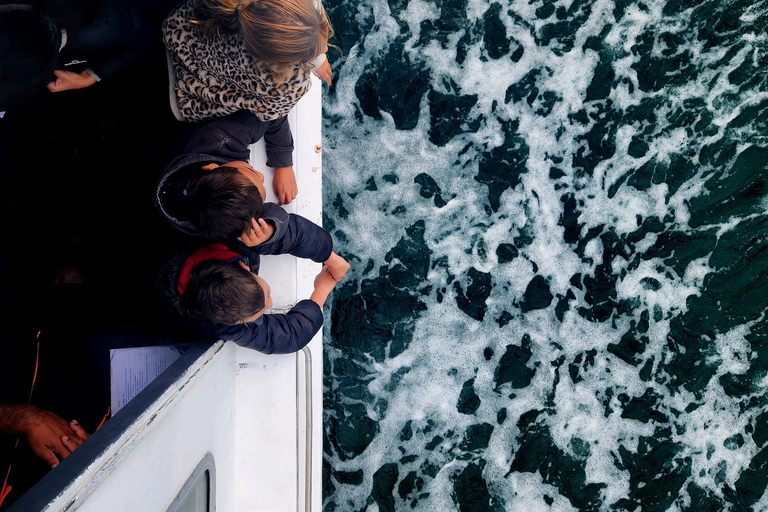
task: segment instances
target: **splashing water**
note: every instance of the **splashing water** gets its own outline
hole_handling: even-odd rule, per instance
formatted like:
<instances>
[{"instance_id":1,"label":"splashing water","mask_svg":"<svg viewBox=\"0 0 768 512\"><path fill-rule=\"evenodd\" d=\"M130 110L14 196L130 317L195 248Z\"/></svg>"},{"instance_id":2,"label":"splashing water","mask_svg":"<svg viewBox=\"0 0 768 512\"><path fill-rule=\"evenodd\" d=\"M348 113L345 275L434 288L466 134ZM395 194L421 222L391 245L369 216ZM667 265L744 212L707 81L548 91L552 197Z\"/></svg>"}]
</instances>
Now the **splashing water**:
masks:
<instances>
[{"instance_id":1,"label":"splashing water","mask_svg":"<svg viewBox=\"0 0 768 512\"><path fill-rule=\"evenodd\" d=\"M326 312L324 509L341 511L768 510L768 318L768 241L768 125L768 1L614 1L335 0L326 4L346 60L333 63L338 80L325 99L325 224L354 268Z\"/></svg>"}]
</instances>

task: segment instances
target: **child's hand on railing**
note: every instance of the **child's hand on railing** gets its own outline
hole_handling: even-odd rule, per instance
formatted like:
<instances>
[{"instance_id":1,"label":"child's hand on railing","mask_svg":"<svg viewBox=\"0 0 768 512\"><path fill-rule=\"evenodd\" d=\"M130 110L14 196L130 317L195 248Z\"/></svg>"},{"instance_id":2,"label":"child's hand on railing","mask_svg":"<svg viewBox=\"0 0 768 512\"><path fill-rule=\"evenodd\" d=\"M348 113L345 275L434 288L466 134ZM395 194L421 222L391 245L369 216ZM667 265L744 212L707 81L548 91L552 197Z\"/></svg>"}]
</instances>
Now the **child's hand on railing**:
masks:
<instances>
[{"instance_id":1,"label":"child's hand on railing","mask_svg":"<svg viewBox=\"0 0 768 512\"><path fill-rule=\"evenodd\" d=\"M329 272L333 278L337 281L339 281L344 278L347 272L351 267L349 263L340 256L334 252L332 252L330 258L323 263L328 267Z\"/></svg>"},{"instance_id":2,"label":"child's hand on railing","mask_svg":"<svg viewBox=\"0 0 768 512\"><path fill-rule=\"evenodd\" d=\"M314 290L309 299L317 303L322 308L326 299L335 286L337 282L335 278L330 273L328 265L324 265L320 273L316 277L314 281Z\"/></svg>"},{"instance_id":3,"label":"child's hand on railing","mask_svg":"<svg viewBox=\"0 0 768 512\"><path fill-rule=\"evenodd\" d=\"M278 167L274 169L273 180L273 188L278 200L278 204L282 205L291 203L298 193L298 190L295 175L292 167Z\"/></svg>"}]
</instances>

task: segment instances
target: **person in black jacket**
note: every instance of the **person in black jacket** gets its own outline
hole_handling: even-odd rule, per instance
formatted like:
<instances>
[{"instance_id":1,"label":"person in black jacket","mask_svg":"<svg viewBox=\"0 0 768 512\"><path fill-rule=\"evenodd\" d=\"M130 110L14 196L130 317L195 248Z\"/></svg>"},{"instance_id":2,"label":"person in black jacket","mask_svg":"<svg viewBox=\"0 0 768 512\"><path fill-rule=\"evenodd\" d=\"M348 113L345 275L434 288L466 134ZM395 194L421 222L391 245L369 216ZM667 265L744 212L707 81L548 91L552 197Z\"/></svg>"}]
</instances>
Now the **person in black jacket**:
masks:
<instances>
[{"instance_id":1,"label":"person in black jacket","mask_svg":"<svg viewBox=\"0 0 768 512\"><path fill-rule=\"evenodd\" d=\"M275 168L272 183L280 204L288 204L295 198L297 191L292 159L293 139L287 117L263 122L250 112L240 111L222 118L208 122L196 128L171 150L173 156L161 172L156 187L155 203L163 217L177 229L191 235L203 235L210 239L220 240L219 232L205 233L201 230L199 214L203 206L200 201L190 201L190 185L215 169L230 163L247 164L250 154L249 145L264 138L266 144L267 166ZM249 202L258 201L255 191L251 189L232 201L238 202L249 201L246 197L249 193L253 197ZM240 228L248 231L251 218L242 219ZM260 181L263 188L263 176L260 172L252 171Z\"/></svg>"},{"instance_id":2,"label":"person in black jacket","mask_svg":"<svg viewBox=\"0 0 768 512\"><path fill-rule=\"evenodd\" d=\"M24 2L0 2L0 48L4 49L0 57L0 110L21 105L47 88L53 92L89 87L98 81L111 78L122 72L140 55L151 47L159 38L159 31L147 11L128 0L86 1L73 2L58 0L32 0Z\"/></svg>"}]
</instances>

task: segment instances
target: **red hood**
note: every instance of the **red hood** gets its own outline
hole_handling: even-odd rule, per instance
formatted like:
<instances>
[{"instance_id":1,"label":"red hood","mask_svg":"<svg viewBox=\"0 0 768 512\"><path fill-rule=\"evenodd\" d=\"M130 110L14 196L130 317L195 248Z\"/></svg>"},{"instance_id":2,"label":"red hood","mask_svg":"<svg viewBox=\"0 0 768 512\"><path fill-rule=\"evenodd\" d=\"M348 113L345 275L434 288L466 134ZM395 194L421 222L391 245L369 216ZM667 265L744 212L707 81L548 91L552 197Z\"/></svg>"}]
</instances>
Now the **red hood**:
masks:
<instances>
[{"instance_id":1,"label":"red hood","mask_svg":"<svg viewBox=\"0 0 768 512\"><path fill-rule=\"evenodd\" d=\"M227 260L240 259L245 260L242 256L236 253L221 243L215 243L200 248L187 258L180 273L177 290L180 296L185 292L190 276L192 269L198 264L211 259L222 260Z\"/></svg>"}]
</instances>

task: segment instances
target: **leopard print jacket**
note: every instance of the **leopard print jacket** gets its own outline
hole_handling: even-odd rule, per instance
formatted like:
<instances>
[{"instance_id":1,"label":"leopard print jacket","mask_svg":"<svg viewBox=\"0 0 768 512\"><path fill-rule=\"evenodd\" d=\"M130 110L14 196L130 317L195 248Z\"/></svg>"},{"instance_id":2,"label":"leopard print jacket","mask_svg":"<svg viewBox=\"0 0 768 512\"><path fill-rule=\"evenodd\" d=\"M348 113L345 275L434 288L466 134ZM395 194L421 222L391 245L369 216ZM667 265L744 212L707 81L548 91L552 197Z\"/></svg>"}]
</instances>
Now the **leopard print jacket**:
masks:
<instances>
[{"instance_id":1,"label":"leopard print jacket","mask_svg":"<svg viewBox=\"0 0 768 512\"><path fill-rule=\"evenodd\" d=\"M178 7L163 23L163 37L171 59L175 76L175 91L178 113L182 120L196 122L224 116L239 110L249 110L264 122L284 117L311 86L311 72L297 65L286 80L278 80L272 72L259 66L247 50L242 37L238 34L213 39L205 37L194 24L188 22L193 16L193 0L189 0Z\"/></svg>"}]
</instances>

